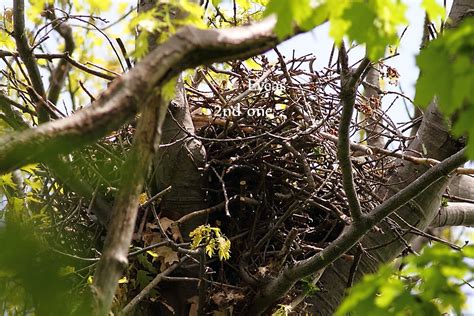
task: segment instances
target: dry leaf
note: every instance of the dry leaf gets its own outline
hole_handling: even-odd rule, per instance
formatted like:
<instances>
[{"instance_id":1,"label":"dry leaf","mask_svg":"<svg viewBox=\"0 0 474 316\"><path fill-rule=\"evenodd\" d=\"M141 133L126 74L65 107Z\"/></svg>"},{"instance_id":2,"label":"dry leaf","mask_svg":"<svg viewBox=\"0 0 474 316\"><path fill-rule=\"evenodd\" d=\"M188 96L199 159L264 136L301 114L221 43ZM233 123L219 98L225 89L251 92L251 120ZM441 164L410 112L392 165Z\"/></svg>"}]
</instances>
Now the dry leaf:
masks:
<instances>
[{"instance_id":1,"label":"dry leaf","mask_svg":"<svg viewBox=\"0 0 474 316\"><path fill-rule=\"evenodd\" d=\"M158 247L154 252L157 256L158 254L158 259L161 262L160 271L163 271L175 262L178 262L179 260L177 252L176 252L169 247L165 246L161 246L163 247Z\"/></svg>"},{"instance_id":2,"label":"dry leaf","mask_svg":"<svg viewBox=\"0 0 474 316\"><path fill-rule=\"evenodd\" d=\"M160 223L161 226L164 232L165 232L173 225L174 221L166 217L163 217L159 219Z\"/></svg>"},{"instance_id":3,"label":"dry leaf","mask_svg":"<svg viewBox=\"0 0 474 316\"><path fill-rule=\"evenodd\" d=\"M264 277L268 274L269 270L270 269L266 266L262 267L258 267L257 272L258 275L262 277Z\"/></svg>"},{"instance_id":4,"label":"dry leaf","mask_svg":"<svg viewBox=\"0 0 474 316\"><path fill-rule=\"evenodd\" d=\"M245 295L241 293L234 291L230 290L232 291L224 292L218 292L212 295L211 298L212 300L217 306L222 307L227 306L231 303L233 303L237 301L240 301L245 299Z\"/></svg>"},{"instance_id":5,"label":"dry leaf","mask_svg":"<svg viewBox=\"0 0 474 316\"><path fill-rule=\"evenodd\" d=\"M157 243L161 241L162 241L162 237L160 233L158 232L148 231L148 230L142 233L142 239L144 243L145 246L149 246L149 245Z\"/></svg>"},{"instance_id":6,"label":"dry leaf","mask_svg":"<svg viewBox=\"0 0 474 316\"><path fill-rule=\"evenodd\" d=\"M179 228L178 225L174 224L171 227L171 231L173 240L181 243L182 241L183 243L183 238L182 236Z\"/></svg>"},{"instance_id":7,"label":"dry leaf","mask_svg":"<svg viewBox=\"0 0 474 316\"><path fill-rule=\"evenodd\" d=\"M194 296L190 298L186 301L191 304L189 312L188 316L197 316L198 314L199 297L198 296Z\"/></svg>"}]
</instances>

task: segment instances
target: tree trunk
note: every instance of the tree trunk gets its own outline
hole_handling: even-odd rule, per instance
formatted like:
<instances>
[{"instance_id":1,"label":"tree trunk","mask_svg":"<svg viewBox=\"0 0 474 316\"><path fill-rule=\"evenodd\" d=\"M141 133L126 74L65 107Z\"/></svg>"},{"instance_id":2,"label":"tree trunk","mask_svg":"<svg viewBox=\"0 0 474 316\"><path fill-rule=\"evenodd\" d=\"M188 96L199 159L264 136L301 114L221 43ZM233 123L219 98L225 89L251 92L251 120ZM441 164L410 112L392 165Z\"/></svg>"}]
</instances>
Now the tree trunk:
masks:
<instances>
[{"instance_id":1,"label":"tree trunk","mask_svg":"<svg viewBox=\"0 0 474 316\"><path fill-rule=\"evenodd\" d=\"M439 209L442 195L452 179L445 177L429 187L414 200L400 209L390 217L389 221L384 221L379 227L381 231L369 233L361 242L362 247L367 251L363 253L355 274L355 281L359 280L364 274L375 272L380 264L389 262L399 256L406 247L406 243L410 243L417 235L409 233L404 234L399 228L406 229L410 226L424 231L435 218ZM439 160L445 159L458 151L464 145L451 137L443 117L439 112L434 101L426 111L416 138L409 146L410 151L422 153L426 150L426 156ZM343 299L350 275L352 263L339 259L327 268L320 280L322 291L306 301L314 306L310 308L315 315L332 315ZM391 196L411 182L427 170L427 166L417 165L399 160L395 163L401 164L387 182L394 185L379 188L378 196L384 200ZM474 9L474 3L470 0L455 0L449 16L456 25L469 9Z\"/></svg>"},{"instance_id":2,"label":"tree trunk","mask_svg":"<svg viewBox=\"0 0 474 316\"><path fill-rule=\"evenodd\" d=\"M202 209L206 207L205 198L205 180L202 173L205 163L206 155L204 147L200 141L188 136L194 134L195 130L192 120L182 78L180 76L176 88L176 97L169 105L168 111L163 125L161 146L155 155L151 180L152 196L170 186L171 190L163 198L160 204L160 210L161 218L165 217L175 220L193 211ZM159 315L188 315L191 298L198 295L197 283L184 281L178 282L160 282L160 292L165 302L174 309L173 313L166 307L160 304L159 308ZM183 238L188 239L189 232L203 222L199 217L186 222L184 226L180 228ZM160 0L141 0L139 10L146 11L160 4ZM183 267L174 272L174 276L197 276L198 271L187 269ZM156 37L151 36L150 50L156 47ZM178 18L183 13L177 12L174 18Z\"/></svg>"}]
</instances>

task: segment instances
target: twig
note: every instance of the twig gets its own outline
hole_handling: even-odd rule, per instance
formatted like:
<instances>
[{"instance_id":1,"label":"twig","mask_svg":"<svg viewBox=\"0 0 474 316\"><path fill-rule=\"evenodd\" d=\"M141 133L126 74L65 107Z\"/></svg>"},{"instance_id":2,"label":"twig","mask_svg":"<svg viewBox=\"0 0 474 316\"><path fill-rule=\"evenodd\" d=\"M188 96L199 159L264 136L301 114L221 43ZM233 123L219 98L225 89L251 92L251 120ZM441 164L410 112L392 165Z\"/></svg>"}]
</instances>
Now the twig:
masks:
<instances>
[{"instance_id":1,"label":"twig","mask_svg":"<svg viewBox=\"0 0 474 316\"><path fill-rule=\"evenodd\" d=\"M211 168L220 182L221 184L222 190L224 197L225 201L224 205L225 211L226 216L229 217L231 216L229 209L229 199L227 193L225 182L222 177L223 177L223 175L219 175L215 169L216 168L211 167Z\"/></svg>"},{"instance_id":2,"label":"twig","mask_svg":"<svg viewBox=\"0 0 474 316\"><path fill-rule=\"evenodd\" d=\"M172 187L170 186L168 186L168 187L156 194L140 206L143 208L147 208L150 204L159 199L171 191Z\"/></svg>"},{"instance_id":3,"label":"twig","mask_svg":"<svg viewBox=\"0 0 474 316\"><path fill-rule=\"evenodd\" d=\"M182 264L188 257L183 257L180 261L172 265L162 272L155 276L155 278L138 294L120 311L120 315L128 315L136 305L146 297L163 279L163 278L167 276Z\"/></svg>"}]
</instances>

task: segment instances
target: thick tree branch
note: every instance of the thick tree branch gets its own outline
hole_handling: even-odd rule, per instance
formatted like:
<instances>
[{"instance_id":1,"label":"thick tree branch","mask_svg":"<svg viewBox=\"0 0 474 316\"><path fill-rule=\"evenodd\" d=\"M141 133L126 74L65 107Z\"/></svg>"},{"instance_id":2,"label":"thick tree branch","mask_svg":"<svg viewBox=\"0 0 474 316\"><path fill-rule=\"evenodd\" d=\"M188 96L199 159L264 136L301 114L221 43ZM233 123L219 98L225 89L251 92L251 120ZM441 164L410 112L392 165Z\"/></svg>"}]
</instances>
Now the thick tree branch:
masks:
<instances>
[{"instance_id":1,"label":"thick tree branch","mask_svg":"<svg viewBox=\"0 0 474 316\"><path fill-rule=\"evenodd\" d=\"M95 306L94 315L108 315L111 308L117 285L124 269L127 265L129 248L133 234L139 202L139 197L143 190L146 175L149 171L152 159L160 142L162 125L166 112L168 102L164 102L161 97L151 95L148 100L142 114L133 142L131 150L123 168L119 193L115 200L112 220L106 238L103 252L95 274L93 287L95 292L97 305Z\"/></svg>"},{"instance_id":2,"label":"thick tree branch","mask_svg":"<svg viewBox=\"0 0 474 316\"><path fill-rule=\"evenodd\" d=\"M449 186L449 190L448 191L449 195L452 195L458 198L470 200L474 200L474 177L470 176L463 175L459 175L453 179ZM473 170L472 168L469 170Z\"/></svg>"},{"instance_id":3,"label":"thick tree branch","mask_svg":"<svg viewBox=\"0 0 474 316\"><path fill-rule=\"evenodd\" d=\"M2 119L15 130L22 130L30 128L30 125L23 118L22 114L12 107L18 105L18 107L23 107L18 104L13 100L12 100L0 93L0 111L3 112Z\"/></svg>"},{"instance_id":4,"label":"thick tree branch","mask_svg":"<svg viewBox=\"0 0 474 316\"><path fill-rule=\"evenodd\" d=\"M57 103L62 87L63 87L66 76L70 69L70 66L67 59L60 59L56 67L52 70L48 94L48 101L53 104ZM45 11L46 17L52 21L53 27L60 36L64 39L65 45L64 52L67 56L71 55L75 48L75 45L72 34L72 29L69 24L57 18L55 14L54 8L51 4Z\"/></svg>"},{"instance_id":5,"label":"thick tree branch","mask_svg":"<svg viewBox=\"0 0 474 316\"><path fill-rule=\"evenodd\" d=\"M379 109L381 101L377 90L380 90L379 77L380 72L374 64L369 70L366 77L366 82L370 85L364 85L364 97L366 98L367 106L372 109L372 113L369 113L365 116L364 129L366 133L367 144L375 146L381 148L383 148L385 144L384 139L382 135L383 129L380 123L381 117L379 113ZM376 90L373 87L377 88Z\"/></svg>"},{"instance_id":6,"label":"thick tree branch","mask_svg":"<svg viewBox=\"0 0 474 316\"><path fill-rule=\"evenodd\" d=\"M343 44L340 50L339 58L341 66L341 102L343 107L338 131L339 139L337 146L337 154L342 173L342 184L347 197L351 216L354 223L362 219L362 214L360 204L354 184L352 164L350 158L350 139L349 130L355 103L357 88L360 77L369 63L368 59L365 58L353 75L348 68L347 55Z\"/></svg>"},{"instance_id":7,"label":"thick tree branch","mask_svg":"<svg viewBox=\"0 0 474 316\"><path fill-rule=\"evenodd\" d=\"M439 164L431 168L416 180L402 190L392 196L377 207L370 213L360 221L354 223L350 225L346 232L319 253L303 261L299 262L293 267L285 271L263 288L255 300L250 311L251 315L258 315L262 313L281 297L294 285L296 281L317 271L326 267L352 248L361 238L383 219L401 207L420 194L428 187L442 178L447 176L459 166L466 162L465 153L465 148L454 155L446 159Z\"/></svg>"},{"instance_id":8,"label":"thick tree branch","mask_svg":"<svg viewBox=\"0 0 474 316\"><path fill-rule=\"evenodd\" d=\"M13 35L17 46L17 50L27 70L33 88L40 97L41 98L45 98L45 91L36 59L28 42L25 30L24 7L24 0L13 0L13 23L14 31ZM45 122L49 120L49 116L47 111L43 105L44 100L39 100L35 93L31 93L32 99L35 100L37 113L38 113L38 118L40 122Z\"/></svg>"},{"instance_id":9,"label":"thick tree branch","mask_svg":"<svg viewBox=\"0 0 474 316\"><path fill-rule=\"evenodd\" d=\"M456 202L450 202L447 206L441 207L438 213L433 221L430 226L433 227L462 226L469 227L474 227L474 204L470 203Z\"/></svg>"},{"instance_id":10,"label":"thick tree branch","mask_svg":"<svg viewBox=\"0 0 474 316\"><path fill-rule=\"evenodd\" d=\"M273 32L275 24L275 18L271 17L255 25L219 30L201 30L191 27L186 27L150 53L147 57L138 63L135 68L123 76L116 79L104 93L94 102L90 108L80 111L70 117L43 124L37 128L11 134L0 138L0 173L4 173L29 163L41 161L54 154L65 153L95 141L121 126L137 113L138 105L142 104L154 88L161 85L167 80L177 75L183 70L197 65L240 58L246 58L265 51L279 43Z\"/></svg>"}]
</instances>

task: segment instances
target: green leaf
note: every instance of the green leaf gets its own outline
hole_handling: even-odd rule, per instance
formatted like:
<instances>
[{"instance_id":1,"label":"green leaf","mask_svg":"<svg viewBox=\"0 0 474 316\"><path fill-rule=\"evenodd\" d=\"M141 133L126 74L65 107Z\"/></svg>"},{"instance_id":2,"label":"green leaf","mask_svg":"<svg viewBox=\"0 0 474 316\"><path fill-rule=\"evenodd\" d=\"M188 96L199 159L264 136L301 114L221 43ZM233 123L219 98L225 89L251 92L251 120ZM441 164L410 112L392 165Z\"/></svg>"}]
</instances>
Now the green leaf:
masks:
<instances>
[{"instance_id":1,"label":"green leaf","mask_svg":"<svg viewBox=\"0 0 474 316\"><path fill-rule=\"evenodd\" d=\"M153 278L149 275L147 271L143 270L139 270L137 271L137 275L136 277L139 287L140 290L144 288L146 286L151 282Z\"/></svg>"},{"instance_id":2,"label":"green leaf","mask_svg":"<svg viewBox=\"0 0 474 316\"><path fill-rule=\"evenodd\" d=\"M465 247L462 249L463 254L467 257L470 258L474 258L474 245L470 245Z\"/></svg>"},{"instance_id":3,"label":"green leaf","mask_svg":"<svg viewBox=\"0 0 474 316\"><path fill-rule=\"evenodd\" d=\"M463 134L468 134L467 155L468 159L474 159L474 124L472 123L474 118L474 105L471 103L468 108L463 111L458 117L454 124L452 132L454 135L459 137L465 135Z\"/></svg>"},{"instance_id":4,"label":"green leaf","mask_svg":"<svg viewBox=\"0 0 474 316\"><path fill-rule=\"evenodd\" d=\"M65 276L73 273L77 270L75 270L75 267L71 266L63 266L65 267L61 267L59 271L59 275L61 276Z\"/></svg>"},{"instance_id":5,"label":"green leaf","mask_svg":"<svg viewBox=\"0 0 474 316\"><path fill-rule=\"evenodd\" d=\"M273 0L269 2L265 11L265 15L267 16L272 14L276 14L277 18L277 22L275 32L278 38L282 39L294 33L294 23L299 26L304 23L311 16L312 10L309 0Z\"/></svg>"},{"instance_id":6,"label":"green leaf","mask_svg":"<svg viewBox=\"0 0 474 316\"><path fill-rule=\"evenodd\" d=\"M455 114L453 121L453 133L457 136L468 135L468 158L474 158L474 128L472 122L474 118L474 96L472 92L474 88L474 63L472 63L472 51L474 51L474 21L468 19L455 30L447 30L443 36L431 42L417 57L417 63L420 69L420 75L416 84L415 104L425 107L437 96L439 109L446 117L451 117Z\"/></svg>"},{"instance_id":7,"label":"green leaf","mask_svg":"<svg viewBox=\"0 0 474 316\"><path fill-rule=\"evenodd\" d=\"M31 174L33 174L37 171L39 170L39 164L35 163L36 164L30 164L25 166L19 169L21 169L21 170Z\"/></svg>"},{"instance_id":8,"label":"green leaf","mask_svg":"<svg viewBox=\"0 0 474 316\"><path fill-rule=\"evenodd\" d=\"M11 188L15 188L16 186L17 185L13 182L13 178L12 173L8 173L0 176L0 186L7 186Z\"/></svg>"},{"instance_id":9,"label":"green leaf","mask_svg":"<svg viewBox=\"0 0 474 316\"><path fill-rule=\"evenodd\" d=\"M439 315L442 311L455 310L459 315L465 302L465 297L459 287L474 269L467 264L463 254L474 254L472 246L464 253L460 251L455 251L444 245L437 244L431 247L426 247L420 255L410 255L404 258L406 268L400 272L391 265L383 265L376 274L365 275L360 283L354 285L335 314L341 316L349 313L353 315ZM404 274L410 277L400 277L399 274Z\"/></svg>"},{"instance_id":10,"label":"green leaf","mask_svg":"<svg viewBox=\"0 0 474 316\"><path fill-rule=\"evenodd\" d=\"M0 49L12 50L15 49L15 42L13 38L6 32L4 32L3 29L0 33Z\"/></svg>"},{"instance_id":11,"label":"green leaf","mask_svg":"<svg viewBox=\"0 0 474 316\"><path fill-rule=\"evenodd\" d=\"M162 86L162 96L166 103L170 101L175 97L176 93L176 89L177 77L175 77L171 79Z\"/></svg>"},{"instance_id":12,"label":"green leaf","mask_svg":"<svg viewBox=\"0 0 474 316\"><path fill-rule=\"evenodd\" d=\"M246 11L250 9L251 8L251 4L249 0L236 0L237 5L241 7L242 9Z\"/></svg>"},{"instance_id":13,"label":"green leaf","mask_svg":"<svg viewBox=\"0 0 474 316\"><path fill-rule=\"evenodd\" d=\"M446 11L444 7L436 2L436 0L423 0L422 2L422 6L427 13L430 20L435 20L444 19L446 16Z\"/></svg>"},{"instance_id":14,"label":"green leaf","mask_svg":"<svg viewBox=\"0 0 474 316\"><path fill-rule=\"evenodd\" d=\"M112 1L110 0L87 0L87 2L91 8L92 11L95 12L105 11L109 9L111 7Z\"/></svg>"},{"instance_id":15,"label":"green leaf","mask_svg":"<svg viewBox=\"0 0 474 316\"><path fill-rule=\"evenodd\" d=\"M342 40L341 33L346 33L349 39L366 45L368 57L372 60L376 60L383 57L387 45L395 45L398 41L397 28L403 25L407 22L405 17L406 5L397 0L382 1L373 0L365 2L352 2L344 10L340 17L331 20L331 24L336 23L335 25L331 25L332 35L338 44ZM341 17L345 22L340 21Z\"/></svg>"},{"instance_id":16,"label":"green leaf","mask_svg":"<svg viewBox=\"0 0 474 316\"><path fill-rule=\"evenodd\" d=\"M149 48L149 44L148 40L149 34L146 32L141 32L137 37L135 41L135 49L132 55L137 58L140 58L144 56L148 53Z\"/></svg>"},{"instance_id":17,"label":"green leaf","mask_svg":"<svg viewBox=\"0 0 474 316\"><path fill-rule=\"evenodd\" d=\"M393 301L401 294L402 294L405 289L403 283L399 280L392 278L380 287L380 292L383 293L375 298L375 304L379 307L387 310L389 306L393 305Z\"/></svg>"}]
</instances>

